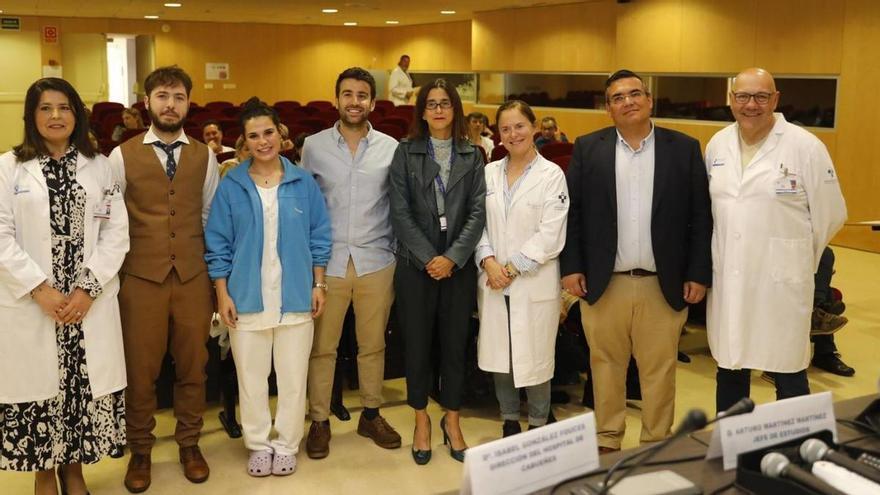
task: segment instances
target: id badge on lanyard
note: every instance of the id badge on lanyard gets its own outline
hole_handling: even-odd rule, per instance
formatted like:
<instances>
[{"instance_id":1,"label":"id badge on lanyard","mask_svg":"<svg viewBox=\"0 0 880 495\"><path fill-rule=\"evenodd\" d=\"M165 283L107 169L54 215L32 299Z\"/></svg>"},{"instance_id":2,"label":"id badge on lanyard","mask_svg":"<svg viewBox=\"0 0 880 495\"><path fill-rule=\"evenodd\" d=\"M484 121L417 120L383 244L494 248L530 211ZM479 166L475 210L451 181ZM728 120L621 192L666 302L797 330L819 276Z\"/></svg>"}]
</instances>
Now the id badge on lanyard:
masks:
<instances>
[{"instance_id":1,"label":"id badge on lanyard","mask_svg":"<svg viewBox=\"0 0 880 495\"><path fill-rule=\"evenodd\" d=\"M446 195L446 189L439 174L435 177L435 181L442 196L445 201ZM446 232L448 228L447 218L446 218L445 214L439 217L440 232ZM428 153L432 160L436 161L433 145L430 138L428 137L427 148ZM453 151L450 160L450 167L455 158L455 151L453 146Z\"/></svg>"}]
</instances>

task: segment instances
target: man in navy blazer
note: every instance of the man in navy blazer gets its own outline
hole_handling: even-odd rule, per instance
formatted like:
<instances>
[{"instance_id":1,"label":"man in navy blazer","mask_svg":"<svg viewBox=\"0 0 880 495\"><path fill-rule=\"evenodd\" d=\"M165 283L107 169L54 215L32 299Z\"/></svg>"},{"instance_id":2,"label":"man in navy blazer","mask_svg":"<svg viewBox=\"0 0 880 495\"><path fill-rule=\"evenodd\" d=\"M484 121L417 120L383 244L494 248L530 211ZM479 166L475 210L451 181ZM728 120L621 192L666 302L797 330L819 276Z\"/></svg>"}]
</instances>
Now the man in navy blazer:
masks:
<instances>
[{"instance_id":1,"label":"man in navy blazer","mask_svg":"<svg viewBox=\"0 0 880 495\"><path fill-rule=\"evenodd\" d=\"M606 108L615 125L577 138L568 172L570 205L566 245L560 257L563 289L581 299L582 322L591 351L591 364L599 446L602 453L620 449L625 429L625 378L630 355L637 361L643 397L641 442L660 441L669 435L674 417L675 374L678 340L687 316L687 305L703 300L712 277L710 246L712 226L707 174L698 141L679 132L655 126L650 118L654 100L640 76L630 71L620 70L606 80Z\"/></svg>"}]
</instances>

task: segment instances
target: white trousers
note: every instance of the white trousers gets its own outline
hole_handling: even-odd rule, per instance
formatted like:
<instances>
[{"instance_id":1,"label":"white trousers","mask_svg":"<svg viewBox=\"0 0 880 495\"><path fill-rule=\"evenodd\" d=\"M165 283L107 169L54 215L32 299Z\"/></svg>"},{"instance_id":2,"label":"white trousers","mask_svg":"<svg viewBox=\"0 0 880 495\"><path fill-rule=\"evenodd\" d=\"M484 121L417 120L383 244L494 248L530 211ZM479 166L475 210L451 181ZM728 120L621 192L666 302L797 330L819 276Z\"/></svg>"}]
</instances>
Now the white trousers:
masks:
<instances>
[{"instance_id":1,"label":"white trousers","mask_svg":"<svg viewBox=\"0 0 880 495\"><path fill-rule=\"evenodd\" d=\"M295 325L286 325L258 331L230 330L230 339L238 376L240 413L245 446L252 451L269 450L279 454L293 455L297 453L304 433L307 375L314 331L313 320ZM272 369L273 357L278 390L275 425L277 438L270 440L272 421L268 390L268 378Z\"/></svg>"}]
</instances>

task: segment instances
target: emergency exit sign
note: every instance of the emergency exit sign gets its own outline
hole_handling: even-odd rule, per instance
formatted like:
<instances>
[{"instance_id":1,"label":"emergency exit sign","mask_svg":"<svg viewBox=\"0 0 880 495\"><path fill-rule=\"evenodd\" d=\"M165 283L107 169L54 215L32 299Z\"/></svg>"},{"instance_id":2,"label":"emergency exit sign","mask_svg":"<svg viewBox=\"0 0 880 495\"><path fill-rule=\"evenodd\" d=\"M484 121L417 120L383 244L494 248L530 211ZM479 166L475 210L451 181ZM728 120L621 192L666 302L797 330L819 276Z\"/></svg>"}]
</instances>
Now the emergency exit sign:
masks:
<instances>
[{"instance_id":1,"label":"emergency exit sign","mask_svg":"<svg viewBox=\"0 0 880 495\"><path fill-rule=\"evenodd\" d=\"M0 30L20 31L21 24L20 23L20 18L16 17L0 17Z\"/></svg>"}]
</instances>

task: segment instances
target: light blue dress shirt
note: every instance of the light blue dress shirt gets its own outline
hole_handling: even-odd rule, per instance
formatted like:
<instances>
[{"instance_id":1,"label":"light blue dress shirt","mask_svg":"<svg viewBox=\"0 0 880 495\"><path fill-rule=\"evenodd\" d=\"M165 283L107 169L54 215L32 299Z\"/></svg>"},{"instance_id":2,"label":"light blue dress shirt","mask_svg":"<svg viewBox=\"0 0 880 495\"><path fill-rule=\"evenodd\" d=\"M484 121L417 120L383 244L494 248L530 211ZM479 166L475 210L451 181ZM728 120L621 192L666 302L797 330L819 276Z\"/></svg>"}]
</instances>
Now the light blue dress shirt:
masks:
<instances>
[{"instance_id":1,"label":"light blue dress shirt","mask_svg":"<svg viewBox=\"0 0 880 495\"><path fill-rule=\"evenodd\" d=\"M339 130L337 122L334 126L306 138L302 153L302 167L314 176L326 200L332 227L332 248L330 260L325 275L333 277L344 277L350 257L358 277L381 270L393 263L395 242L390 221L389 174L391 161L398 144L395 139L370 127L366 136L360 140L356 153L353 156Z\"/></svg>"}]
</instances>

